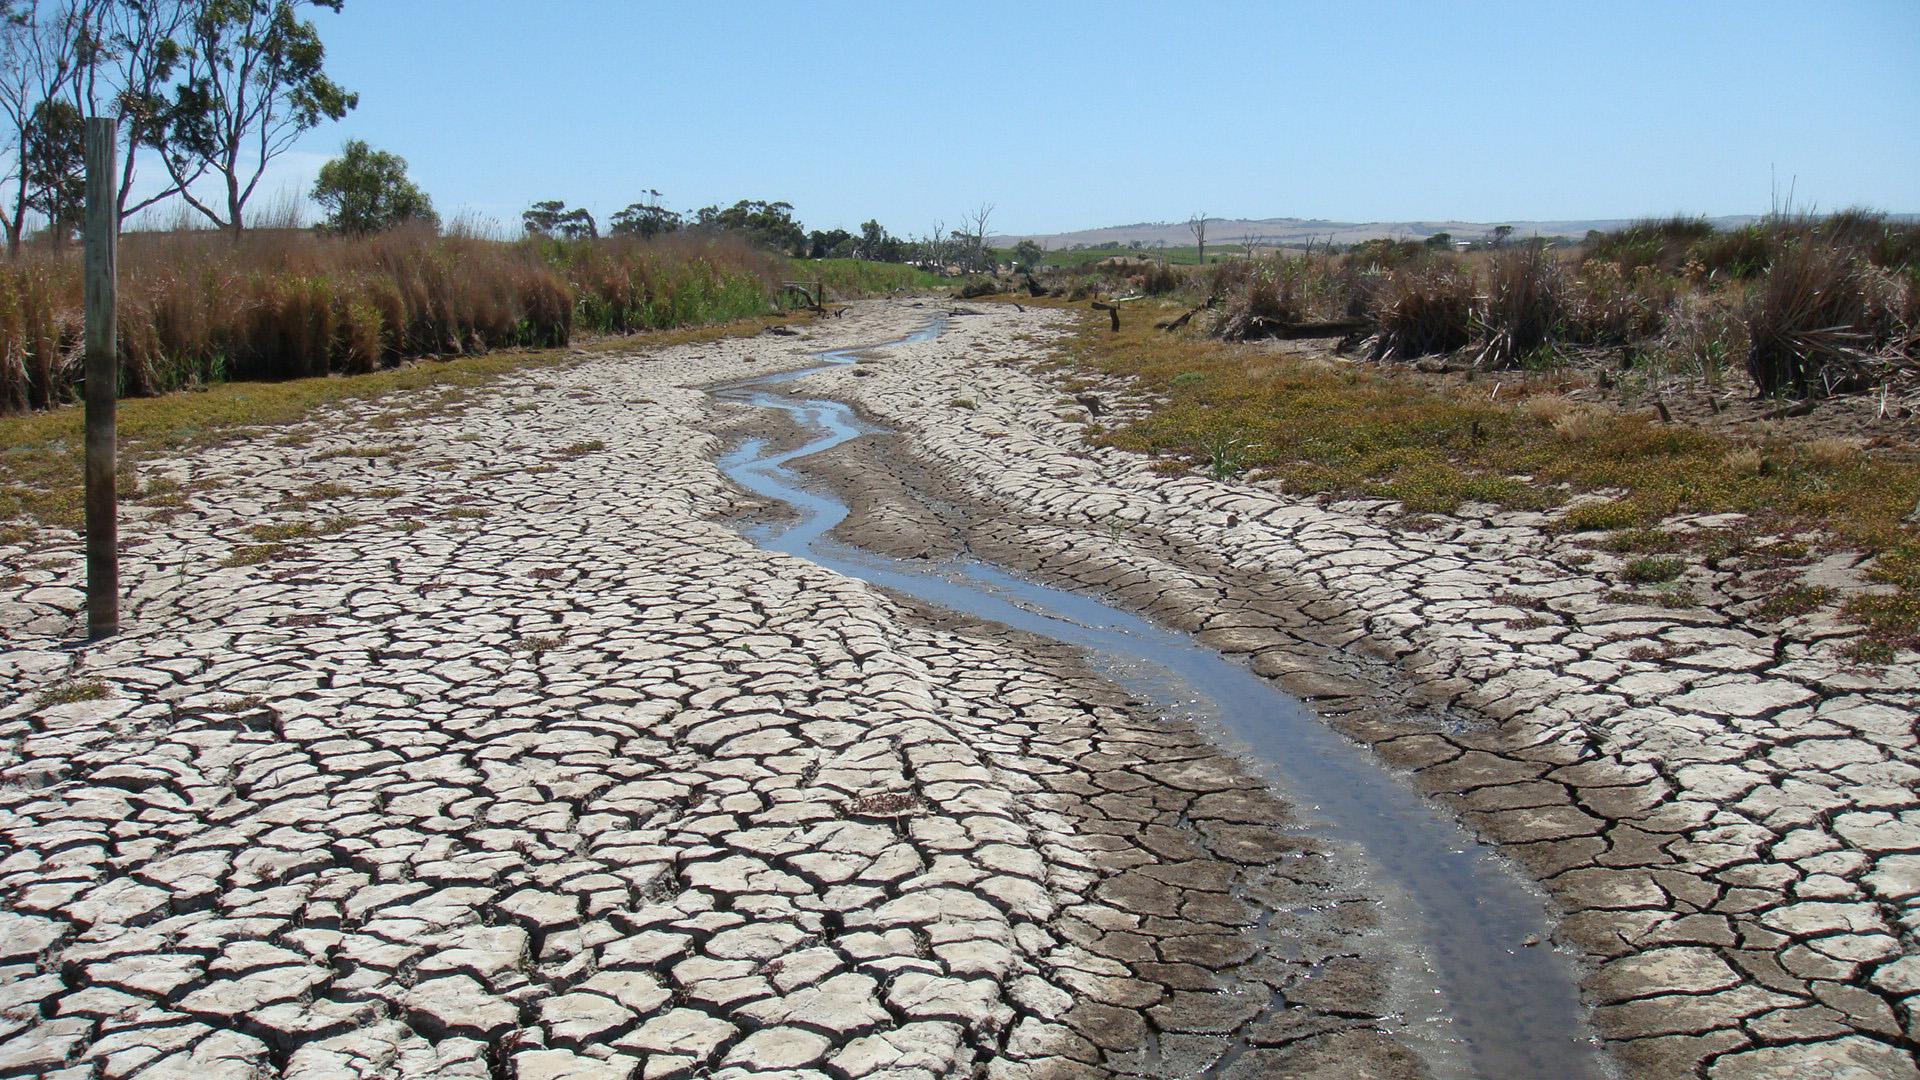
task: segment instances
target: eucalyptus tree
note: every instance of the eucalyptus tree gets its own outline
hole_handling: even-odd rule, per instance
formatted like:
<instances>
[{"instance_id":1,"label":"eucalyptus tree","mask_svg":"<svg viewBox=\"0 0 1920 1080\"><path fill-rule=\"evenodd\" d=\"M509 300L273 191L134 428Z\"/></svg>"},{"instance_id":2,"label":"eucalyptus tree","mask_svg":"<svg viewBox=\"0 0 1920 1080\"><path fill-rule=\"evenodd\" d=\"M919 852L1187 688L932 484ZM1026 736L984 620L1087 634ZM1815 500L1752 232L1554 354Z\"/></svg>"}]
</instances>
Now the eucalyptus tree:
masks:
<instances>
[{"instance_id":1,"label":"eucalyptus tree","mask_svg":"<svg viewBox=\"0 0 1920 1080\"><path fill-rule=\"evenodd\" d=\"M324 70L325 48L312 21L300 17L303 7L339 11L343 0L196 0L179 34L178 73L155 144L181 197L214 225L238 237L244 228L244 211L271 162L289 150L301 135L327 120L338 120L358 104L358 95L341 88ZM194 191L194 182L203 177L218 184L222 198L208 201Z\"/></svg>"},{"instance_id":2,"label":"eucalyptus tree","mask_svg":"<svg viewBox=\"0 0 1920 1080\"><path fill-rule=\"evenodd\" d=\"M329 211L324 230L338 234L359 235L383 231L412 221L437 227L439 220L429 197L408 177L406 159L388 152L374 150L364 140L349 140L340 156L322 166L310 196Z\"/></svg>"}]
</instances>

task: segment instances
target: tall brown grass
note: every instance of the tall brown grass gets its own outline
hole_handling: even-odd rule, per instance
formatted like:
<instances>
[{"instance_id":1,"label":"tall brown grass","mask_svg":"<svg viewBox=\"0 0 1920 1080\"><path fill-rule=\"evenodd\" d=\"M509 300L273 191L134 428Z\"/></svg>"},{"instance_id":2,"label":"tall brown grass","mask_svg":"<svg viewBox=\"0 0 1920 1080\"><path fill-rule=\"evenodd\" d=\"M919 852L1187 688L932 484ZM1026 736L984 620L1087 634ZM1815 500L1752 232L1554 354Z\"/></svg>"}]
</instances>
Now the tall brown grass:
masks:
<instances>
[{"instance_id":1,"label":"tall brown grass","mask_svg":"<svg viewBox=\"0 0 1920 1080\"><path fill-rule=\"evenodd\" d=\"M118 324L124 394L148 395L227 380L267 380L369 371L409 358L568 343L578 321L597 331L622 332L720 321L773 309L785 261L725 237L563 244L546 241L503 242L463 232L440 236L423 227L362 238L327 237L303 230L259 230L236 246L223 236L204 232L128 234L122 237ZM74 399L82 309L78 256L45 253L0 266L0 413L47 407Z\"/></svg>"}]
</instances>

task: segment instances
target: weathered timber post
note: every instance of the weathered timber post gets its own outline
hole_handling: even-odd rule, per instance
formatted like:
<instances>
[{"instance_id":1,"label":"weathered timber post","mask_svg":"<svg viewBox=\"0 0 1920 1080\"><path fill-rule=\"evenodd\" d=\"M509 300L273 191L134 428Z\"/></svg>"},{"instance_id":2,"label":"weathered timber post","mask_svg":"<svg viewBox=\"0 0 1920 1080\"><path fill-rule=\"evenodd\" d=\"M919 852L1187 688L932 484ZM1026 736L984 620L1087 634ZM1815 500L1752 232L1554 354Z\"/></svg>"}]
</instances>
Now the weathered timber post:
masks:
<instances>
[{"instance_id":1,"label":"weathered timber post","mask_svg":"<svg viewBox=\"0 0 1920 1080\"><path fill-rule=\"evenodd\" d=\"M116 318L118 205L116 195L117 123L111 118L88 118L85 122L86 200L84 271L85 332L85 468L88 636L96 641L119 631L116 472L116 400L118 381Z\"/></svg>"}]
</instances>

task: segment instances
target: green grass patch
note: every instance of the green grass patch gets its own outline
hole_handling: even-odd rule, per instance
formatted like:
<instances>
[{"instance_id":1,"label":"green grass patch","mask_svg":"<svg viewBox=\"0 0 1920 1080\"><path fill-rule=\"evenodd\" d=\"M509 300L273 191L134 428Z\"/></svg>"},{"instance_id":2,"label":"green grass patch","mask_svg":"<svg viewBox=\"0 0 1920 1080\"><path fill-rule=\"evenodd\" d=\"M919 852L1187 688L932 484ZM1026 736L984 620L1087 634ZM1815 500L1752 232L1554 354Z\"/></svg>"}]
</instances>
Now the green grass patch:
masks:
<instances>
[{"instance_id":1,"label":"green grass patch","mask_svg":"<svg viewBox=\"0 0 1920 1080\"><path fill-rule=\"evenodd\" d=\"M265 544L283 543L320 537L344 531L360 523L357 519L344 515L335 515L316 521L307 520L256 524L247 530L250 537Z\"/></svg>"},{"instance_id":2,"label":"green grass patch","mask_svg":"<svg viewBox=\"0 0 1920 1080\"><path fill-rule=\"evenodd\" d=\"M1666 530L1651 528L1636 528L1614 531L1601 539L1592 546L1611 552L1645 554L1670 552L1687 546L1685 540Z\"/></svg>"},{"instance_id":3,"label":"green grass patch","mask_svg":"<svg viewBox=\"0 0 1920 1080\"><path fill-rule=\"evenodd\" d=\"M1764 599L1755 609L1755 616L1768 622L1808 614L1833 600L1834 590L1824 587L1794 586L1776 592Z\"/></svg>"},{"instance_id":4,"label":"green grass patch","mask_svg":"<svg viewBox=\"0 0 1920 1080\"><path fill-rule=\"evenodd\" d=\"M239 545L220 564L227 567L243 567L263 564L284 557L292 550L286 542L267 542L263 543Z\"/></svg>"},{"instance_id":5,"label":"green grass patch","mask_svg":"<svg viewBox=\"0 0 1920 1080\"><path fill-rule=\"evenodd\" d=\"M308 538L317 535L315 524L306 521L254 525L249 528L248 533L253 539L263 542L284 542Z\"/></svg>"},{"instance_id":6,"label":"green grass patch","mask_svg":"<svg viewBox=\"0 0 1920 1080\"><path fill-rule=\"evenodd\" d=\"M106 683L98 680L70 680L58 684L36 695L35 702L38 707L42 708L103 699L109 696L111 690Z\"/></svg>"},{"instance_id":7,"label":"green grass patch","mask_svg":"<svg viewBox=\"0 0 1920 1080\"><path fill-rule=\"evenodd\" d=\"M311 485L284 500L285 504L291 506L303 506L316 502L342 498L355 494L354 489L346 485L323 481Z\"/></svg>"},{"instance_id":8,"label":"green grass patch","mask_svg":"<svg viewBox=\"0 0 1920 1080\"><path fill-rule=\"evenodd\" d=\"M947 279L919 268L899 263L888 263L849 258L829 259L791 259L790 265L794 281L823 281L830 296L843 299L855 296L883 294L901 290L919 291L943 288L950 284Z\"/></svg>"},{"instance_id":9,"label":"green grass patch","mask_svg":"<svg viewBox=\"0 0 1920 1080\"><path fill-rule=\"evenodd\" d=\"M1920 650L1920 541L1910 540L1882 554L1870 572L1872 577L1895 588L1893 593L1859 595L1848 598L1842 609L1844 615L1862 622L1867 628L1867 635L1853 646L1855 659L1876 664L1891 659L1896 649Z\"/></svg>"},{"instance_id":10,"label":"green grass patch","mask_svg":"<svg viewBox=\"0 0 1920 1080\"><path fill-rule=\"evenodd\" d=\"M395 455L403 449L398 445L374 445L339 448L324 451L314 455L314 460L356 459L373 460Z\"/></svg>"},{"instance_id":11,"label":"green grass patch","mask_svg":"<svg viewBox=\"0 0 1920 1080\"><path fill-rule=\"evenodd\" d=\"M1642 557L1627 561L1621 571L1621 577L1626 581L1638 584L1662 583L1677 579L1686 570L1686 564L1678 559L1650 557Z\"/></svg>"},{"instance_id":12,"label":"green grass patch","mask_svg":"<svg viewBox=\"0 0 1920 1080\"><path fill-rule=\"evenodd\" d=\"M1643 509L1629 502L1617 500L1597 500L1578 504L1569 508L1560 518L1557 524L1561 532L1579 532L1629 530L1645 521L1648 515Z\"/></svg>"},{"instance_id":13,"label":"green grass patch","mask_svg":"<svg viewBox=\"0 0 1920 1080\"><path fill-rule=\"evenodd\" d=\"M510 651L528 654L536 660L545 653L563 645L563 638L559 635L530 635L512 642L509 647Z\"/></svg>"}]
</instances>

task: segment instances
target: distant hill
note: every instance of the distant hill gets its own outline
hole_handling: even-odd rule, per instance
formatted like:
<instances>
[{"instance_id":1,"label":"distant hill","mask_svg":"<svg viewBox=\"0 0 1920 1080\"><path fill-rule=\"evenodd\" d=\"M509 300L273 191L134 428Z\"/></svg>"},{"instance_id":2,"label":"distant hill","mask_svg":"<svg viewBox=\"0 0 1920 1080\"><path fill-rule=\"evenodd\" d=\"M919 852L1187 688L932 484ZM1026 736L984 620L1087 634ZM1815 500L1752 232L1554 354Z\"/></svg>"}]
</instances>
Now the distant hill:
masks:
<instances>
[{"instance_id":1,"label":"distant hill","mask_svg":"<svg viewBox=\"0 0 1920 1080\"><path fill-rule=\"evenodd\" d=\"M1249 242L1264 246L1301 246L1326 243L1349 244L1380 238L1422 239L1443 231L1462 241L1489 236L1498 224L1512 225L1515 237L1556 236L1580 238L1593 229L1608 230L1623 227L1636 219L1596 219L1492 222L1434 221L1352 222L1321 219L1281 218L1252 219L1213 217L1206 222L1209 243L1234 244ZM991 244L1006 248L1028 238L1052 251L1114 243L1125 249L1138 240L1142 247L1188 247L1195 241L1185 221L1140 223L1052 234L1011 234L992 237ZM1735 228L1761 219L1759 215L1735 215L1708 218L1719 229Z\"/></svg>"}]
</instances>

